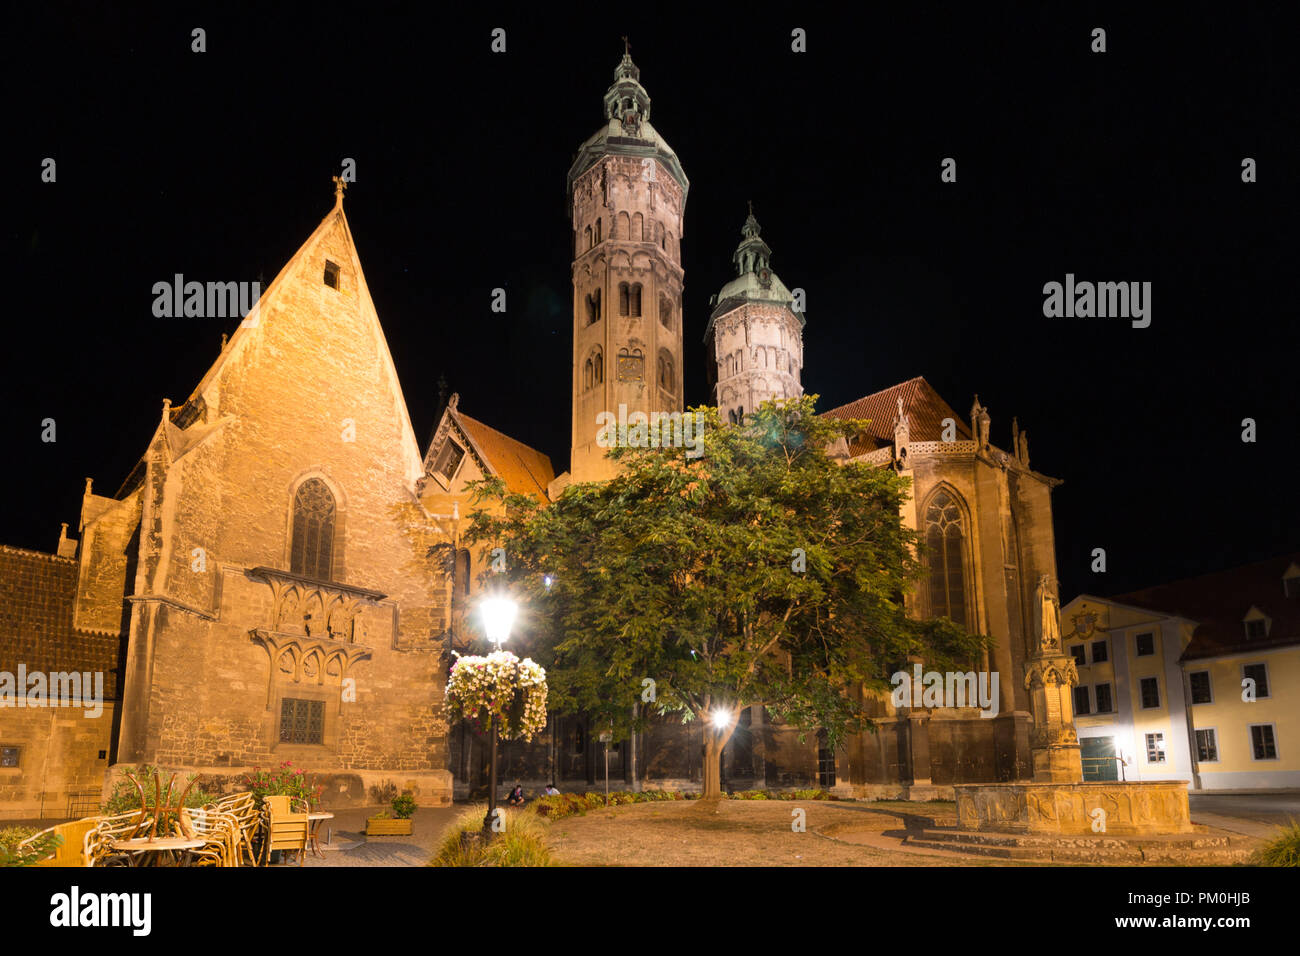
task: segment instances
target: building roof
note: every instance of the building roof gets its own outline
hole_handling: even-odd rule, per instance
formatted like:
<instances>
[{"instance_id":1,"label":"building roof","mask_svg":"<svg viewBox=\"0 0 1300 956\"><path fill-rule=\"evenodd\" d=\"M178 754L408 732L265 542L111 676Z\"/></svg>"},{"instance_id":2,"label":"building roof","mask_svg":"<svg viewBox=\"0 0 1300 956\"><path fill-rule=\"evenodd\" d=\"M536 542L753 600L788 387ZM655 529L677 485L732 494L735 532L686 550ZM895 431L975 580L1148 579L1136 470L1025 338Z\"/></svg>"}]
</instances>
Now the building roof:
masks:
<instances>
[{"instance_id":1,"label":"building roof","mask_svg":"<svg viewBox=\"0 0 1300 956\"><path fill-rule=\"evenodd\" d=\"M1188 660L1300 644L1300 596L1287 598L1283 589L1283 575L1293 563L1300 565L1300 551L1272 559L1115 596L1113 600L1133 606L1189 619L1198 623L1193 636L1181 659ZM1244 618L1253 606L1270 619L1267 637L1252 639L1246 637Z\"/></svg>"},{"instance_id":2,"label":"building roof","mask_svg":"<svg viewBox=\"0 0 1300 956\"><path fill-rule=\"evenodd\" d=\"M903 410L909 419L909 439L914 442L942 440L943 420L950 417L955 421L958 441L972 439L969 424L949 406L923 377L919 376L825 412L826 417L841 419L870 419L868 433L854 439L849 445L850 455L856 457L892 443L899 398L903 399Z\"/></svg>"},{"instance_id":3,"label":"building roof","mask_svg":"<svg viewBox=\"0 0 1300 956\"><path fill-rule=\"evenodd\" d=\"M556 477L548 456L496 430L456 409L454 415L466 433L484 457L493 472L505 482L508 490L515 493L532 495L548 503L547 487Z\"/></svg>"},{"instance_id":4,"label":"building roof","mask_svg":"<svg viewBox=\"0 0 1300 956\"><path fill-rule=\"evenodd\" d=\"M73 621L79 563L74 559L0 544L0 671L16 674L20 663L29 673L80 672L103 672L105 699L118 699L119 635L75 630Z\"/></svg>"}]
</instances>

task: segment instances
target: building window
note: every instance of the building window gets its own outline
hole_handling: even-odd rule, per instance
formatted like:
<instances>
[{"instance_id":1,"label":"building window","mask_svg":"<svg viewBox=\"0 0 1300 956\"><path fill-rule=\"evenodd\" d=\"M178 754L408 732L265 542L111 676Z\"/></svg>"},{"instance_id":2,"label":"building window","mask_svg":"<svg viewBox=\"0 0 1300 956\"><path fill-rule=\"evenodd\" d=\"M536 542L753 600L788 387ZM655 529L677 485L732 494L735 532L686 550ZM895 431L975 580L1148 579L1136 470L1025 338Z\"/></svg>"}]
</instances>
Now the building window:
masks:
<instances>
[{"instance_id":1,"label":"building window","mask_svg":"<svg viewBox=\"0 0 1300 956\"><path fill-rule=\"evenodd\" d=\"M1206 671L1193 672L1188 675L1192 704L1207 704L1212 703L1212 687L1210 673Z\"/></svg>"},{"instance_id":2,"label":"building window","mask_svg":"<svg viewBox=\"0 0 1300 956\"><path fill-rule=\"evenodd\" d=\"M834 752L829 746L827 734L823 731L818 732L818 784L821 789L830 790L836 786L836 764Z\"/></svg>"},{"instance_id":3,"label":"building window","mask_svg":"<svg viewBox=\"0 0 1300 956\"><path fill-rule=\"evenodd\" d=\"M1076 715L1086 715L1090 713L1090 707L1089 690L1087 686L1079 686L1074 688L1074 705Z\"/></svg>"},{"instance_id":4,"label":"building window","mask_svg":"<svg viewBox=\"0 0 1300 956\"><path fill-rule=\"evenodd\" d=\"M280 739L281 743L302 744L322 744L324 736L324 702L319 700L309 700L286 698L282 700L280 723Z\"/></svg>"},{"instance_id":5,"label":"building window","mask_svg":"<svg viewBox=\"0 0 1300 956\"><path fill-rule=\"evenodd\" d=\"M1096 700L1096 713L1100 714L1113 712L1112 688L1109 683L1097 684L1094 689Z\"/></svg>"},{"instance_id":6,"label":"building window","mask_svg":"<svg viewBox=\"0 0 1300 956\"><path fill-rule=\"evenodd\" d=\"M1247 639L1264 639L1267 635L1267 623L1263 618L1244 621Z\"/></svg>"},{"instance_id":7,"label":"building window","mask_svg":"<svg viewBox=\"0 0 1300 956\"><path fill-rule=\"evenodd\" d=\"M662 326L667 329L672 329L672 316L673 308L672 303L667 295L661 295L659 302L659 320Z\"/></svg>"},{"instance_id":8,"label":"building window","mask_svg":"<svg viewBox=\"0 0 1300 956\"><path fill-rule=\"evenodd\" d=\"M629 314L633 317L640 317L642 313L641 305L642 287L640 283L635 283L630 287Z\"/></svg>"},{"instance_id":9,"label":"building window","mask_svg":"<svg viewBox=\"0 0 1300 956\"><path fill-rule=\"evenodd\" d=\"M1197 729L1195 735L1198 762L1218 762L1216 733L1215 729Z\"/></svg>"},{"instance_id":10,"label":"building window","mask_svg":"<svg viewBox=\"0 0 1300 956\"><path fill-rule=\"evenodd\" d=\"M1163 733L1149 733L1145 735L1147 755L1147 761L1150 763L1165 763L1164 737Z\"/></svg>"},{"instance_id":11,"label":"building window","mask_svg":"<svg viewBox=\"0 0 1300 956\"><path fill-rule=\"evenodd\" d=\"M1295 598L1300 597L1300 574L1284 578L1284 593L1287 598Z\"/></svg>"},{"instance_id":12,"label":"building window","mask_svg":"<svg viewBox=\"0 0 1300 956\"><path fill-rule=\"evenodd\" d=\"M1140 688L1141 704L1144 709L1158 708L1160 705L1160 697L1158 679L1151 676L1151 678L1142 678L1140 681Z\"/></svg>"},{"instance_id":13,"label":"building window","mask_svg":"<svg viewBox=\"0 0 1300 956\"><path fill-rule=\"evenodd\" d=\"M1253 679L1256 699L1270 698L1270 692L1267 665L1262 663L1244 665L1242 669L1242 678Z\"/></svg>"},{"instance_id":14,"label":"building window","mask_svg":"<svg viewBox=\"0 0 1300 956\"><path fill-rule=\"evenodd\" d=\"M585 301L587 316L587 324L590 325L598 321L602 318L601 309L601 290L598 288L587 294Z\"/></svg>"},{"instance_id":15,"label":"building window","mask_svg":"<svg viewBox=\"0 0 1300 956\"><path fill-rule=\"evenodd\" d=\"M323 481L313 478L304 482L298 489L294 499L291 556L291 572L318 580L331 580L336 507L333 495Z\"/></svg>"},{"instance_id":16,"label":"building window","mask_svg":"<svg viewBox=\"0 0 1300 956\"><path fill-rule=\"evenodd\" d=\"M336 264L327 260L325 264L323 282L326 285L337 290L339 287L340 267Z\"/></svg>"},{"instance_id":17,"label":"building window","mask_svg":"<svg viewBox=\"0 0 1300 956\"><path fill-rule=\"evenodd\" d=\"M435 471L449 481L453 478L464 456L464 450L454 441L449 439L444 444L435 463Z\"/></svg>"},{"instance_id":18,"label":"building window","mask_svg":"<svg viewBox=\"0 0 1300 956\"><path fill-rule=\"evenodd\" d=\"M1083 666L1087 664L1085 653L1085 645L1080 644L1070 646L1070 653L1073 658L1076 665Z\"/></svg>"},{"instance_id":19,"label":"building window","mask_svg":"<svg viewBox=\"0 0 1300 956\"><path fill-rule=\"evenodd\" d=\"M675 393L675 378L673 360L667 352L661 352L658 362L658 378L660 388L670 393Z\"/></svg>"},{"instance_id":20,"label":"building window","mask_svg":"<svg viewBox=\"0 0 1300 956\"><path fill-rule=\"evenodd\" d=\"M1092 642L1092 661L1094 664L1108 661L1108 648L1106 640L1101 640Z\"/></svg>"},{"instance_id":21,"label":"building window","mask_svg":"<svg viewBox=\"0 0 1300 956\"><path fill-rule=\"evenodd\" d=\"M16 746L2 746L0 749L0 768L14 768L20 766L20 748Z\"/></svg>"},{"instance_id":22,"label":"building window","mask_svg":"<svg viewBox=\"0 0 1300 956\"><path fill-rule=\"evenodd\" d=\"M570 753L575 756L584 754L586 749L586 738L584 729L580 723L575 722L573 726L573 731L569 738L570 749Z\"/></svg>"},{"instance_id":23,"label":"building window","mask_svg":"<svg viewBox=\"0 0 1300 956\"><path fill-rule=\"evenodd\" d=\"M469 598L472 583L471 572L471 556L468 549L458 549L455 556L453 592L454 599L461 598Z\"/></svg>"},{"instance_id":24,"label":"building window","mask_svg":"<svg viewBox=\"0 0 1300 956\"><path fill-rule=\"evenodd\" d=\"M1135 639L1136 649L1136 656L1150 656L1154 654L1154 635L1151 631L1137 634Z\"/></svg>"},{"instance_id":25,"label":"building window","mask_svg":"<svg viewBox=\"0 0 1300 956\"><path fill-rule=\"evenodd\" d=\"M966 622L966 610L964 580L962 512L954 498L948 492L940 490L933 498L926 512L926 539L929 582L930 612L932 616L945 616L964 628Z\"/></svg>"},{"instance_id":26,"label":"building window","mask_svg":"<svg viewBox=\"0 0 1300 956\"><path fill-rule=\"evenodd\" d=\"M628 283L624 282L619 284L619 316L626 316L629 314L630 300L630 291Z\"/></svg>"},{"instance_id":27,"label":"building window","mask_svg":"<svg viewBox=\"0 0 1300 956\"><path fill-rule=\"evenodd\" d=\"M584 230L584 251L592 248L593 244L592 240L593 234L591 226L587 226Z\"/></svg>"},{"instance_id":28,"label":"building window","mask_svg":"<svg viewBox=\"0 0 1300 956\"><path fill-rule=\"evenodd\" d=\"M1277 752L1274 728L1273 724L1258 724L1250 726L1253 757L1256 760L1268 760L1277 759Z\"/></svg>"},{"instance_id":29,"label":"building window","mask_svg":"<svg viewBox=\"0 0 1300 956\"><path fill-rule=\"evenodd\" d=\"M598 218L595 224L594 240L596 244L602 243L602 220Z\"/></svg>"}]
</instances>

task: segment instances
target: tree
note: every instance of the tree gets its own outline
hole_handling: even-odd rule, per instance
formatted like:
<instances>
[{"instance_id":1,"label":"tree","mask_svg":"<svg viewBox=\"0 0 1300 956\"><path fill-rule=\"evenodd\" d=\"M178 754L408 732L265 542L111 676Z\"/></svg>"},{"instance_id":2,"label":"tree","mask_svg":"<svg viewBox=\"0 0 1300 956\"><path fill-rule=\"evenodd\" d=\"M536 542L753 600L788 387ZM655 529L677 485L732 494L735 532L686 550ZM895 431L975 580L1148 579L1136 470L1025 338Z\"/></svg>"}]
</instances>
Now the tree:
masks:
<instances>
[{"instance_id":1,"label":"tree","mask_svg":"<svg viewBox=\"0 0 1300 956\"><path fill-rule=\"evenodd\" d=\"M915 653L941 669L975 659L986 642L946 620L918 621L908 616L904 596L921 572L918 536L899 519L908 482L890 469L838 462L826 453L835 441L863 432L865 422L831 420L814 415L815 396L763 404L740 425L724 424L713 408L692 409L703 423L702 454L689 458L681 447L617 447L610 451L621 470L610 482L574 484L550 506L507 492L497 478L478 483L469 540L506 549L508 582L530 611L526 630L531 651L547 668L555 707L589 712L626 736L647 677L654 681L654 707L704 724L704 798L720 796L720 757L743 707L758 704L805 733L823 729L831 747L866 725L859 688L885 689L888 675Z\"/></svg>"}]
</instances>

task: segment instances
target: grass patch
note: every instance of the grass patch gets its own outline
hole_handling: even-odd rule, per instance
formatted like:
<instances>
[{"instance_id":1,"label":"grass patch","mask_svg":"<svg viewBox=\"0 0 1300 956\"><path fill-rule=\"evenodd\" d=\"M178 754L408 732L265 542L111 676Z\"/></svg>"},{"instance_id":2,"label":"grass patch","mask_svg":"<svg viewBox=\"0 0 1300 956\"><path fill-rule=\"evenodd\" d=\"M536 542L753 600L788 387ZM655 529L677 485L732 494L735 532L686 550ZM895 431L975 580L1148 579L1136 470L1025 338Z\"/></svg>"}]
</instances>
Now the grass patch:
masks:
<instances>
[{"instance_id":1,"label":"grass patch","mask_svg":"<svg viewBox=\"0 0 1300 956\"><path fill-rule=\"evenodd\" d=\"M446 834L429 865L440 867L543 867L556 865L545 838L548 824L532 812L504 810L505 829L485 842L481 835L486 806L469 808Z\"/></svg>"},{"instance_id":2,"label":"grass patch","mask_svg":"<svg viewBox=\"0 0 1300 956\"><path fill-rule=\"evenodd\" d=\"M1284 867L1300 867L1300 825L1293 818L1288 825L1279 835L1259 848L1253 856L1251 862L1261 866Z\"/></svg>"}]
</instances>

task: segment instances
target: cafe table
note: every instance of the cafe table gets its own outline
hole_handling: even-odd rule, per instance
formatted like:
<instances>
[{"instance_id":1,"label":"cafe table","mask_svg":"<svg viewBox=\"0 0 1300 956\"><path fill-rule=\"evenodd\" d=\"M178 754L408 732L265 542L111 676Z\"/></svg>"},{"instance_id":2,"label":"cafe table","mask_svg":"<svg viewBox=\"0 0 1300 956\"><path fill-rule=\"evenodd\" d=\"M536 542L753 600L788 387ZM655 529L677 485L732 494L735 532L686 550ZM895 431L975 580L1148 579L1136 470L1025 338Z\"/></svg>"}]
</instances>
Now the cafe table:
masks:
<instances>
[{"instance_id":1,"label":"cafe table","mask_svg":"<svg viewBox=\"0 0 1300 956\"><path fill-rule=\"evenodd\" d=\"M309 844L313 855L319 858L324 858L318 843L318 832L323 821L333 819L335 815L330 812L312 812L308 814L309 834Z\"/></svg>"},{"instance_id":2,"label":"cafe table","mask_svg":"<svg viewBox=\"0 0 1300 956\"><path fill-rule=\"evenodd\" d=\"M207 840L182 837L163 837L149 838L145 837L119 840L112 840L113 850L129 854L130 866L148 865L144 861L151 858L153 854L178 854L203 847Z\"/></svg>"}]
</instances>

